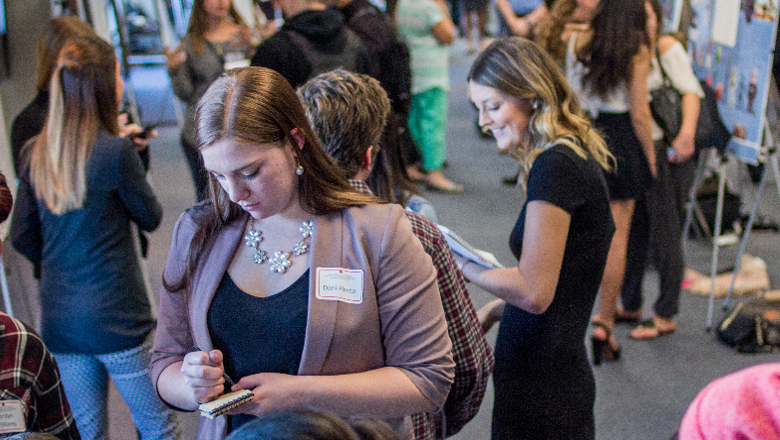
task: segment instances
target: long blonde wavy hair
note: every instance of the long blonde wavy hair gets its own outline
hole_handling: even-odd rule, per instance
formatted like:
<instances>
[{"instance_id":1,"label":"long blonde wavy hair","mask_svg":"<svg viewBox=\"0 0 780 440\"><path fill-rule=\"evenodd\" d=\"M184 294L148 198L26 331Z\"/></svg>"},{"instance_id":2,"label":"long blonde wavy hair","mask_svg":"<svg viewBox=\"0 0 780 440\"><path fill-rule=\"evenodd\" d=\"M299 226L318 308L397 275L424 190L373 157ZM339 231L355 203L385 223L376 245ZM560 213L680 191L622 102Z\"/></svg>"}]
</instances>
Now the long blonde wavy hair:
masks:
<instances>
[{"instance_id":1,"label":"long blonde wavy hair","mask_svg":"<svg viewBox=\"0 0 780 440\"><path fill-rule=\"evenodd\" d=\"M33 144L29 159L31 181L35 189L36 197L43 200L49 210L56 214L62 214L82 207L87 193L86 165L91 153L99 131L103 130L112 135L117 135L119 131L117 117L119 103L117 94L116 79L117 60L112 46L98 37L78 37L66 42L60 51L50 85L50 100L47 119L44 128Z\"/></svg>"},{"instance_id":2,"label":"long blonde wavy hair","mask_svg":"<svg viewBox=\"0 0 780 440\"><path fill-rule=\"evenodd\" d=\"M570 88L560 67L539 45L527 39L516 37L506 37L494 41L477 58L470 69L468 80L480 85L490 87L512 99L528 99L535 103L535 109L525 133L526 138L510 154L520 162L524 177L521 182L525 181L534 159L538 154L556 144L566 145L582 158L586 158L588 152L604 170L611 170L615 161L605 142L584 114L576 95Z\"/></svg>"}]
</instances>

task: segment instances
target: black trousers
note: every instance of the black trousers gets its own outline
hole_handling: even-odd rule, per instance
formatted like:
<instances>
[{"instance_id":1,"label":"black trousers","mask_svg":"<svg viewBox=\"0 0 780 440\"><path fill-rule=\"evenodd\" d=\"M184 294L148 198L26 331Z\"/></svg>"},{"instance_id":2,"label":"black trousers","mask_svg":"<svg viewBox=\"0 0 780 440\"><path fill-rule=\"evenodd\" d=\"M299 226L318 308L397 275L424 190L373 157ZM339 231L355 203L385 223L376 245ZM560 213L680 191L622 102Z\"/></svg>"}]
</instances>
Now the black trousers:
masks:
<instances>
[{"instance_id":1,"label":"black trousers","mask_svg":"<svg viewBox=\"0 0 780 440\"><path fill-rule=\"evenodd\" d=\"M652 258L659 275L659 295L654 307L655 314L664 318L670 318L678 313L679 297L684 270L684 259L681 238L686 211L685 207L693 180L696 164L695 158L681 164L670 163L666 160L668 144L663 141L655 142L658 171L658 178L644 196L637 199L629 236L625 274L621 294L621 302L626 310L633 311L642 308L642 283L649 256Z\"/></svg>"}]
</instances>

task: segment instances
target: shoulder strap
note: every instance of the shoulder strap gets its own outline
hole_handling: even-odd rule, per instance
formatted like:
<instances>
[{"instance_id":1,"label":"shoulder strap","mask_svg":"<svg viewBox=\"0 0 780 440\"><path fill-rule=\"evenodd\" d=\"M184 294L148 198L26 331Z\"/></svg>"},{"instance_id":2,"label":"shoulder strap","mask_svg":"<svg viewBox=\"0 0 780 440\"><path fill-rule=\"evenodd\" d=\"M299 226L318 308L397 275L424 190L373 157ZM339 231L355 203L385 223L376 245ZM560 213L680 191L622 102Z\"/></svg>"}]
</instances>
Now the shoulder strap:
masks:
<instances>
[{"instance_id":1,"label":"shoulder strap","mask_svg":"<svg viewBox=\"0 0 780 440\"><path fill-rule=\"evenodd\" d=\"M661 60L660 49L659 49L657 44L656 43L656 48L655 55L656 61L662 74L663 82L666 85L670 84L670 80L667 74L666 73Z\"/></svg>"}]
</instances>

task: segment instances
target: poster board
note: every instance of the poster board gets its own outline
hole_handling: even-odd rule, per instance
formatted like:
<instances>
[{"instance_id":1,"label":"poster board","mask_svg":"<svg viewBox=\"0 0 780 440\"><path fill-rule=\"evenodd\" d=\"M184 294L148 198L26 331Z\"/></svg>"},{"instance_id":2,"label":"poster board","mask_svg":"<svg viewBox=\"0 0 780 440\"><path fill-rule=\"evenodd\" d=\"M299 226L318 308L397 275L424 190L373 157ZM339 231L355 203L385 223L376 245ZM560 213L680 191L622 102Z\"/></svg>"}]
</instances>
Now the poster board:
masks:
<instances>
[{"instance_id":1,"label":"poster board","mask_svg":"<svg viewBox=\"0 0 780 440\"><path fill-rule=\"evenodd\" d=\"M662 16L661 31L663 33L669 33L676 32L679 27L683 4L683 0L659 0L662 10L663 18Z\"/></svg>"},{"instance_id":2,"label":"poster board","mask_svg":"<svg viewBox=\"0 0 780 440\"><path fill-rule=\"evenodd\" d=\"M726 150L748 162L757 163L762 139L772 63L772 53L777 25L777 0L691 0L693 15L689 30L689 51L697 77L704 80L715 90L722 119L733 136Z\"/></svg>"}]
</instances>

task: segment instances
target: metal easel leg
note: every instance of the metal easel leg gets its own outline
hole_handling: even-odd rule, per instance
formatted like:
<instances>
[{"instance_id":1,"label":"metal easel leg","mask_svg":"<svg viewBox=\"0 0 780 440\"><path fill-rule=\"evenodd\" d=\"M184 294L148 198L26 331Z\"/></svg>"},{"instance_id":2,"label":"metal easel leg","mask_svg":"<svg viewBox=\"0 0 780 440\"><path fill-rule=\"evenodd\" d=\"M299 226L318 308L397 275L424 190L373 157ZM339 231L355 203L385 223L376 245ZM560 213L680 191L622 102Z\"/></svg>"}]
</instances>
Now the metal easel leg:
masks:
<instances>
[{"instance_id":1,"label":"metal easel leg","mask_svg":"<svg viewBox=\"0 0 780 440\"><path fill-rule=\"evenodd\" d=\"M686 216L682 231L681 243L684 249L687 242L688 232L692 222L694 209L696 205L696 194L703 180L707 162L709 160L712 149L707 149L699 155L697 166L694 175L694 181L691 186L689 193L689 202L686 212Z\"/></svg>"},{"instance_id":2,"label":"metal easel leg","mask_svg":"<svg viewBox=\"0 0 780 440\"><path fill-rule=\"evenodd\" d=\"M722 214L726 180L725 173L725 166L727 159L725 155L721 155L718 164L719 180L716 213L715 226L712 241L713 251L711 265L711 285L708 308L706 327L707 332L711 331L712 327L712 320L714 305L715 288L719 248L718 243L721 233Z\"/></svg>"},{"instance_id":3,"label":"metal easel leg","mask_svg":"<svg viewBox=\"0 0 780 440\"><path fill-rule=\"evenodd\" d=\"M746 227L743 233L732 276L728 291L723 303L723 310L726 310L730 299L741 262L750 232L752 228L756 212L767 178L767 172L765 171L762 176L756 193L754 202L751 209Z\"/></svg>"}]
</instances>

